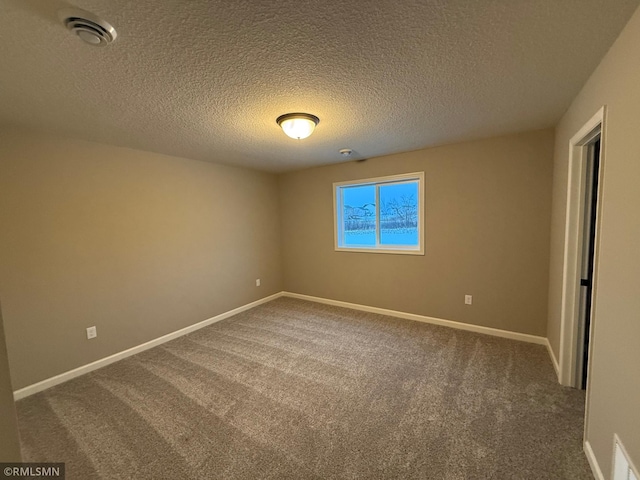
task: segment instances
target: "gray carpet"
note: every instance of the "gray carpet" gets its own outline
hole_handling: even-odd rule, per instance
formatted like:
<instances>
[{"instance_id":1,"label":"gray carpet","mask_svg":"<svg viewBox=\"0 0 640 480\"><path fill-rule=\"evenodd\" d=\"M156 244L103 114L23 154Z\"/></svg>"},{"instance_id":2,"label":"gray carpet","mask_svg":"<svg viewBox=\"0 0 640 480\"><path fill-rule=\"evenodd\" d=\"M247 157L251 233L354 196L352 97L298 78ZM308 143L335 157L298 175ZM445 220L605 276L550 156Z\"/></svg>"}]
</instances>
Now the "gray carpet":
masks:
<instances>
[{"instance_id":1,"label":"gray carpet","mask_svg":"<svg viewBox=\"0 0 640 480\"><path fill-rule=\"evenodd\" d=\"M581 445L585 393L558 385L545 347L287 298L282 298L18 402L18 413L25 461L66 461L68 479L314 479L348 478L371 479L592 479Z\"/></svg>"}]
</instances>

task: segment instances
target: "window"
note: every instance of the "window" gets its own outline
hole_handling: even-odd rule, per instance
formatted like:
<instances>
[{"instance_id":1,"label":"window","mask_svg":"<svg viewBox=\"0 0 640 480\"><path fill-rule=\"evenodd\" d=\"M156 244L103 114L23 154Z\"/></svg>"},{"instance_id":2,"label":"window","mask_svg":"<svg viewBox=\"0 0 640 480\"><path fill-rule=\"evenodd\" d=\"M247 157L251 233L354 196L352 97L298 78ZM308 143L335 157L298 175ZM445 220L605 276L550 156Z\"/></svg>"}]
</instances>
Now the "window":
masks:
<instances>
[{"instance_id":1,"label":"window","mask_svg":"<svg viewBox=\"0 0 640 480\"><path fill-rule=\"evenodd\" d=\"M335 249L339 251L350 251L380 253L424 254L424 226L423 222L424 210L424 172L413 173L355 181L334 183L335 219Z\"/></svg>"}]
</instances>

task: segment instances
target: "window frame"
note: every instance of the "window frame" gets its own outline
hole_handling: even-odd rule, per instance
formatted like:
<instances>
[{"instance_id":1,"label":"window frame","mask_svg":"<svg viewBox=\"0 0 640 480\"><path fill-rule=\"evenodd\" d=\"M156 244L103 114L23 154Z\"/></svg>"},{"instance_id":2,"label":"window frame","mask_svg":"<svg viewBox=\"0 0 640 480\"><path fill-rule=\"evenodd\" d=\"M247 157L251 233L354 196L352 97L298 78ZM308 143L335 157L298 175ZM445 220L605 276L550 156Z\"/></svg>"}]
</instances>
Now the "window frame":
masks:
<instances>
[{"instance_id":1,"label":"window frame","mask_svg":"<svg viewBox=\"0 0 640 480\"><path fill-rule=\"evenodd\" d=\"M333 183L333 213L334 235L334 250L338 252L371 253L417 255L424 255L425 249L424 233L425 229L424 200L424 172L413 172L410 173L338 182ZM380 221L379 189L380 185L402 182L418 181L417 215L418 225L418 247L412 247L400 248L396 245L388 247L380 245ZM339 197L342 193L342 189L347 186L364 186L367 185L376 185L376 245L369 247L352 247L340 246L339 239L343 232L343 202Z\"/></svg>"}]
</instances>

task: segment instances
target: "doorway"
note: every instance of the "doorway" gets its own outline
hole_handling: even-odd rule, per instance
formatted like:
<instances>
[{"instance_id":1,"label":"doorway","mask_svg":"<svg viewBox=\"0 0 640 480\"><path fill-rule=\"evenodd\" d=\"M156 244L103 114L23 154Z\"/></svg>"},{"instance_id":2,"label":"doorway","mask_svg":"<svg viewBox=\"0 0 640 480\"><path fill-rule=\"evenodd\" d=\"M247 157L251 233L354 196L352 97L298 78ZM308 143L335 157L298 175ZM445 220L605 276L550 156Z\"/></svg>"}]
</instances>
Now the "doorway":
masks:
<instances>
[{"instance_id":1,"label":"doorway","mask_svg":"<svg viewBox=\"0 0 640 480\"><path fill-rule=\"evenodd\" d=\"M605 108L603 106L573 137L570 143L564 252L559 373L560 384L585 389L588 385L588 371L595 320L594 316L597 281L598 233L598 201L601 196L602 182L602 163L603 157Z\"/></svg>"},{"instance_id":2,"label":"doorway","mask_svg":"<svg viewBox=\"0 0 640 480\"><path fill-rule=\"evenodd\" d=\"M584 390L587 384L589 354L590 328L592 319L593 293L593 282L598 196L601 139L599 134L587 147L587 153L585 169L585 181L583 210L582 249L580 284L580 306L578 318L578 327L577 350L578 348L576 378L578 382L577 386Z\"/></svg>"}]
</instances>

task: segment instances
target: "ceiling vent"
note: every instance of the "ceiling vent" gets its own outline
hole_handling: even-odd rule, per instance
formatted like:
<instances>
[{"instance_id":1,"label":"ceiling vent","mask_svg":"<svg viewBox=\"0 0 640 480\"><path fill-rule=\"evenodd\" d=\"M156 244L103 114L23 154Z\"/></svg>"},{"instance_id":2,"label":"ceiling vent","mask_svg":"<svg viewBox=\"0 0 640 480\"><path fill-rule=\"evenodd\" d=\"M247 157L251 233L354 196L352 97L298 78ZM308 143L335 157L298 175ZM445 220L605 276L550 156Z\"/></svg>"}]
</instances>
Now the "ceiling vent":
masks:
<instances>
[{"instance_id":1,"label":"ceiling vent","mask_svg":"<svg viewBox=\"0 0 640 480\"><path fill-rule=\"evenodd\" d=\"M87 43L96 46L105 46L114 41L117 37L117 33L112 25L89 12L75 8L70 9L64 9L59 12L59 17L67 28Z\"/></svg>"}]
</instances>

